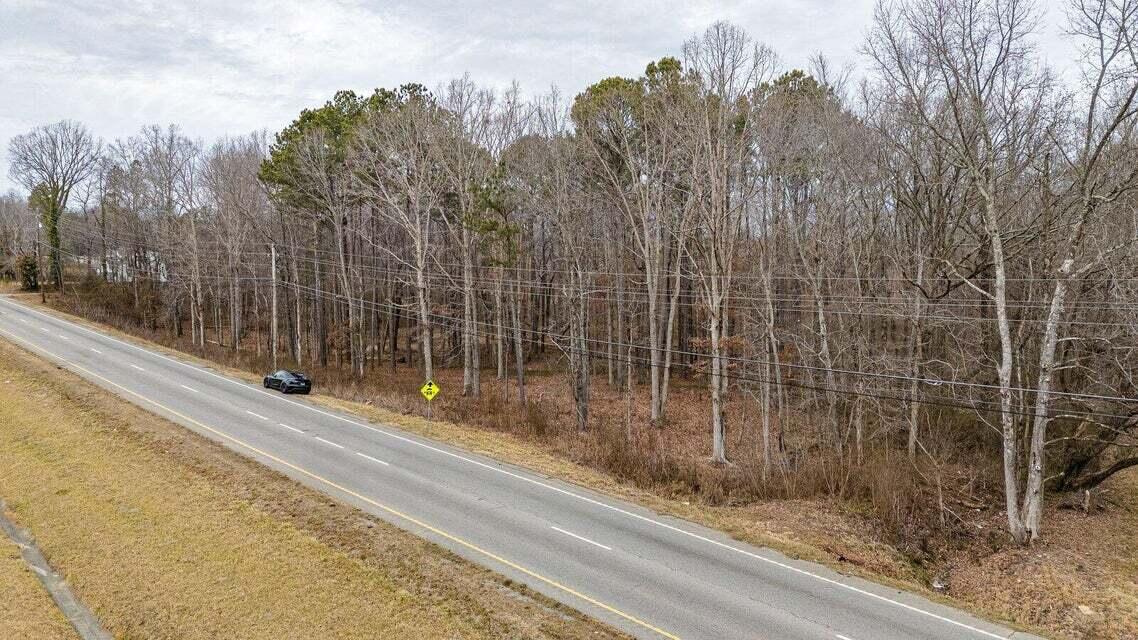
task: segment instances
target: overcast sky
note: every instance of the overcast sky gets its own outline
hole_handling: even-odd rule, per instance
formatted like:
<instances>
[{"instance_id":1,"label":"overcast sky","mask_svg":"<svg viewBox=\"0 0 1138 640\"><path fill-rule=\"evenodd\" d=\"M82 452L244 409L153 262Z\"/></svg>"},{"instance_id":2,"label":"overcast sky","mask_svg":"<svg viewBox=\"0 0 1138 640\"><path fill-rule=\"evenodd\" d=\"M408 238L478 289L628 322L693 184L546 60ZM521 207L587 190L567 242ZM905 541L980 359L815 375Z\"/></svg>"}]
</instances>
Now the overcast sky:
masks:
<instances>
[{"instance_id":1,"label":"overcast sky","mask_svg":"<svg viewBox=\"0 0 1138 640\"><path fill-rule=\"evenodd\" d=\"M206 139L265 128L276 132L304 107L321 104L340 88L363 91L415 81L431 87L467 71L479 83L501 87L516 79L527 93L545 92L554 83L570 98L591 83L611 75L638 76L649 61L677 53L684 40L720 18L734 22L777 51L786 67L805 66L811 54L821 51L838 63L865 67L858 51L872 16L873 0L625 1L553 0L540 4L514 0L460 2L343 0L201 0L194 2L134 0L0 0L0 193L15 186L8 176L7 145L10 137L38 125L67 118L82 121L104 140L129 136L147 124L179 124L189 135ZM1058 35L1062 16L1057 0L1045 0L1040 50L1053 66L1069 65L1069 47Z\"/></svg>"}]
</instances>

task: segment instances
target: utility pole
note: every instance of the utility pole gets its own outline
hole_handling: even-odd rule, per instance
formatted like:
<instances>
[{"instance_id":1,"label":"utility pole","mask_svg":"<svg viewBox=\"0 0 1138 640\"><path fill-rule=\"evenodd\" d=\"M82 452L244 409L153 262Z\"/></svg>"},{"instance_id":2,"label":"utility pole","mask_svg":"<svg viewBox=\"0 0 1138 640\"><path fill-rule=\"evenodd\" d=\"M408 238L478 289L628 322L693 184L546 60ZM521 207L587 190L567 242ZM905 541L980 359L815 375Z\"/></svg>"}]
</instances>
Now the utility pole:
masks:
<instances>
[{"instance_id":1,"label":"utility pole","mask_svg":"<svg viewBox=\"0 0 1138 640\"><path fill-rule=\"evenodd\" d=\"M272 284L271 307L272 322L271 327L271 341L272 367L275 371L277 367L278 315L277 267L275 243L271 245L271 280Z\"/></svg>"}]
</instances>

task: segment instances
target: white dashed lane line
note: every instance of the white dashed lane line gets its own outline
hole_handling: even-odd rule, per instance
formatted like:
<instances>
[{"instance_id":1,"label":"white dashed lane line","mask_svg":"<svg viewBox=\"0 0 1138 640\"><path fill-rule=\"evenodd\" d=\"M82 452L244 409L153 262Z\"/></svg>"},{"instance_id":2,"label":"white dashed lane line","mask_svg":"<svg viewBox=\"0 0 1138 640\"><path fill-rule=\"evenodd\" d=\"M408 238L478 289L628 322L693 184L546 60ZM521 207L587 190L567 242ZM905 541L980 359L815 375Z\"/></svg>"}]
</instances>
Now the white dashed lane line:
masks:
<instances>
[{"instance_id":1,"label":"white dashed lane line","mask_svg":"<svg viewBox=\"0 0 1138 640\"><path fill-rule=\"evenodd\" d=\"M131 367L139 371L144 371L146 370L137 365L132 363L133 364L130 364Z\"/></svg>"},{"instance_id":2,"label":"white dashed lane line","mask_svg":"<svg viewBox=\"0 0 1138 640\"><path fill-rule=\"evenodd\" d=\"M318 436L313 436L315 439L337 448L343 449L344 446L334 442L325 439Z\"/></svg>"},{"instance_id":3,"label":"white dashed lane line","mask_svg":"<svg viewBox=\"0 0 1138 640\"><path fill-rule=\"evenodd\" d=\"M293 431L299 433L303 433L303 431L302 430L291 426L284 423L278 423L278 425L282 427Z\"/></svg>"},{"instance_id":4,"label":"white dashed lane line","mask_svg":"<svg viewBox=\"0 0 1138 640\"><path fill-rule=\"evenodd\" d=\"M388 462L381 460L360 452L356 452L356 456L357 455L364 458L376 463L380 464L384 466L391 466Z\"/></svg>"},{"instance_id":5,"label":"white dashed lane line","mask_svg":"<svg viewBox=\"0 0 1138 640\"><path fill-rule=\"evenodd\" d=\"M89 347L91 351L96 352L94 353L102 354L103 352L93 347Z\"/></svg>"},{"instance_id":6,"label":"white dashed lane line","mask_svg":"<svg viewBox=\"0 0 1138 640\"><path fill-rule=\"evenodd\" d=\"M199 391L193 388L183 384L179 385L185 389L194 393L199 393Z\"/></svg>"},{"instance_id":7,"label":"white dashed lane line","mask_svg":"<svg viewBox=\"0 0 1138 640\"><path fill-rule=\"evenodd\" d=\"M247 410L245 410L245 414L246 413L262 420L269 420L266 417L251 411Z\"/></svg>"},{"instance_id":8,"label":"white dashed lane line","mask_svg":"<svg viewBox=\"0 0 1138 640\"><path fill-rule=\"evenodd\" d=\"M608 551L612 551L612 548L589 539L565 530L555 526L551 526L551 529L589 544L599 547Z\"/></svg>"}]
</instances>

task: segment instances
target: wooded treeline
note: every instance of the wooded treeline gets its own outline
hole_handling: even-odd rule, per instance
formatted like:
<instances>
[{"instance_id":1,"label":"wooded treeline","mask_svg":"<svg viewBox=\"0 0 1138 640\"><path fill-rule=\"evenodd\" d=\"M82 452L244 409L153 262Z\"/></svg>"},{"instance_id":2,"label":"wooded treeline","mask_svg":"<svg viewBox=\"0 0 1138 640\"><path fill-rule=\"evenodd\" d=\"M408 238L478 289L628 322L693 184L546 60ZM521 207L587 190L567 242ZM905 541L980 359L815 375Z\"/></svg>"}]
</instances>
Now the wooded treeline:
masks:
<instances>
[{"instance_id":1,"label":"wooded treeline","mask_svg":"<svg viewBox=\"0 0 1138 640\"><path fill-rule=\"evenodd\" d=\"M872 448L897 447L914 460L938 456L924 444L949 432L973 432L1001 462L1008 530L1021 543L1040 536L1044 489L1085 489L1138 462L1138 312L1138 1L1076 0L1069 8L1067 29L1082 51L1077 84L1063 84L1042 66L1032 46L1039 8L1022 0L912 0L879 4L864 50L873 72L857 84L819 57L809 71L782 71L775 53L732 24L716 23L635 78L604 78L570 101L555 92L527 100L516 86L497 93L462 77L432 92L415 83L363 96L344 90L322 107L306 110L284 131L198 144L175 127L146 127L139 135L102 146L75 122L42 127L11 142L12 173L33 195L0 199L0 244L11 258L42 247L58 288L68 262L131 293L131 313L144 325L272 357L273 365L340 364L361 377L406 360L430 380L438 367L462 366L464 395L479 396L483 375L512 380L513 393L525 404L527 371L536 364L565 371L580 431L591 429L590 398L597 388L638 389L654 428L669 429L669 392L678 377L707 385L711 460L730 465L725 434L741 425L724 411L728 397L742 395L757 403L762 477L792 473L805 458L823 458L840 471ZM31 208L49 230L38 240Z\"/></svg>"}]
</instances>

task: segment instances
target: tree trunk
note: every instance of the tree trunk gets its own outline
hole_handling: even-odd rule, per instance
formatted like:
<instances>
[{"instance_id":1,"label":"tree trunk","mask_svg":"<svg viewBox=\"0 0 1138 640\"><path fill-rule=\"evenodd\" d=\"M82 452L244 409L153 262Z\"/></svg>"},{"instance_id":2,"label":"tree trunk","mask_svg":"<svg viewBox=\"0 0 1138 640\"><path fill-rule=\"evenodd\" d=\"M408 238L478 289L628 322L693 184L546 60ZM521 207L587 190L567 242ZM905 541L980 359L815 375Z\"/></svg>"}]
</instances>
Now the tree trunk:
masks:
<instances>
[{"instance_id":1,"label":"tree trunk","mask_svg":"<svg viewBox=\"0 0 1138 640\"><path fill-rule=\"evenodd\" d=\"M911 461L916 459L916 452L918 436L919 404L919 380L922 371L921 364L923 357L923 342L921 316L923 307L919 288L923 285L924 262L918 255L917 263L916 285L918 289L914 294L914 309L911 317L910 354L910 370L911 376L909 394L909 414L908 455Z\"/></svg>"},{"instance_id":2,"label":"tree trunk","mask_svg":"<svg viewBox=\"0 0 1138 640\"><path fill-rule=\"evenodd\" d=\"M433 380L433 353L432 326L429 314L429 294L424 269L420 267L416 269L416 288L419 311L419 323L420 347L422 359L424 381Z\"/></svg>"},{"instance_id":3,"label":"tree trunk","mask_svg":"<svg viewBox=\"0 0 1138 640\"><path fill-rule=\"evenodd\" d=\"M325 304L323 286L323 276L321 272L320 257L317 252L321 242L320 225L314 221L313 223L315 240L313 246L314 292L314 306L316 341L316 357L321 367L328 367L327 329L325 319Z\"/></svg>"},{"instance_id":4,"label":"tree trunk","mask_svg":"<svg viewBox=\"0 0 1138 640\"><path fill-rule=\"evenodd\" d=\"M271 252L271 312L270 343L272 368L275 370L278 364L277 360L278 340L278 298L277 275L277 265L275 244L270 246Z\"/></svg>"},{"instance_id":5,"label":"tree trunk","mask_svg":"<svg viewBox=\"0 0 1138 640\"><path fill-rule=\"evenodd\" d=\"M770 382L771 364L769 361L765 365L765 373L762 385L762 455L763 460L762 473L762 479L765 481L769 479L771 463L771 448L770 444L771 426L770 420L771 400L771 386Z\"/></svg>"},{"instance_id":6,"label":"tree trunk","mask_svg":"<svg viewBox=\"0 0 1138 640\"><path fill-rule=\"evenodd\" d=\"M234 351L240 351L241 332L241 315L242 311L241 294L238 280L239 274L235 268L231 271L230 292L230 330L232 342L232 347Z\"/></svg>"},{"instance_id":7,"label":"tree trunk","mask_svg":"<svg viewBox=\"0 0 1138 640\"><path fill-rule=\"evenodd\" d=\"M526 398L524 363L524 357L521 319L521 301L520 282L515 282L513 297L512 313L515 357L515 364L519 402L525 407L527 403Z\"/></svg>"},{"instance_id":8,"label":"tree trunk","mask_svg":"<svg viewBox=\"0 0 1138 640\"><path fill-rule=\"evenodd\" d=\"M294 330L295 332L291 340L295 340L293 352L297 365L301 365L303 360L302 337L302 307L300 291L300 282L298 262L298 255L294 237L294 241L290 257L292 277L294 288L295 318Z\"/></svg>"},{"instance_id":9,"label":"tree trunk","mask_svg":"<svg viewBox=\"0 0 1138 640\"><path fill-rule=\"evenodd\" d=\"M615 345L614 332L614 307L611 292L606 292L606 350L607 382L609 387L615 386L615 368L614 349Z\"/></svg>"},{"instance_id":10,"label":"tree trunk","mask_svg":"<svg viewBox=\"0 0 1138 640\"><path fill-rule=\"evenodd\" d=\"M389 298L391 301L389 326L390 328L390 368L392 372L396 371L397 365L398 341L399 333L401 297L395 295L395 290L398 285L393 278L390 287L391 292Z\"/></svg>"},{"instance_id":11,"label":"tree trunk","mask_svg":"<svg viewBox=\"0 0 1138 640\"><path fill-rule=\"evenodd\" d=\"M464 309L462 342L464 366L463 381L463 396L476 397L480 396L479 355L478 330L476 320L476 305L471 231L464 226L462 233L463 285L463 305Z\"/></svg>"},{"instance_id":12,"label":"tree trunk","mask_svg":"<svg viewBox=\"0 0 1138 640\"><path fill-rule=\"evenodd\" d=\"M496 284L495 297L496 343L497 379L504 381L506 377L506 370L505 323L504 269L501 265L497 269L498 276Z\"/></svg>"},{"instance_id":13,"label":"tree trunk","mask_svg":"<svg viewBox=\"0 0 1138 640\"><path fill-rule=\"evenodd\" d=\"M1032 430L1029 461L1024 499L1024 524L1029 541L1035 541L1040 535L1043 501L1045 438L1048 424L1050 420L1049 412L1054 374L1057 367L1056 352L1058 341L1058 327L1064 311L1065 300L1069 287L1069 279L1074 259L1068 256L1061 265L1058 279L1055 284L1040 353L1039 370Z\"/></svg>"},{"instance_id":14,"label":"tree trunk","mask_svg":"<svg viewBox=\"0 0 1138 640\"><path fill-rule=\"evenodd\" d=\"M570 302L571 308L571 366L574 383L573 387L578 431L582 433L587 432L588 424L590 381L590 363L587 336L588 325L587 316L587 308L588 300L585 292L584 274L577 270L572 276L575 290Z\"/></svg>"},{"instance_id":15,"label":"tree trunk","mask_svg":"<svg viewBox=\"0 0 1138 640\"><path fill-rule=\"evenodd\" d=\"M712 411L712 462L719 464L727 464L725 445L725 430L723 410L723 376L721 352L721 301L713 294L713 304L709 312L709 324L711 348L711 371L709 385L711 393Z\"/></svg>"},{"instance_id":16,"label":"tree trunk","mask_svg":"<svg viewBox=\"0 0 1138 640\"><path fill-rule=\"evenodd\" d=\"M997 370L999 388L1001 429L1003 441L1003 465L1005 489L1005 500L1009 530L1013 538L1021 544L1029 541L1018 503L1019 489L1018 480L1018 446L1011 388L1013 368L1012 342L1007 305L1007 282L1002 237L997 225L997 214L994 203L989 200L985 208L985 226L988 233L994 271L994 290L992 295L996 310L1000 350L1000 358Z\"/></svg>"},{"instance_id":17,"label":"tree trunk","mask_svg":"<svg viewBox=\"0 0 1138 640\"><path fill-rule=\"evenodd\" d=\"M681 285L681 256L677 251L676 260L676 266L674 274L674 283L668 312L663 347L665 351L661 383L660 412L661 418L665 418L667 414L667 402L669 393L670 377L673 358L673 352L672 345L679 303L679 297Z\"/></svg>"},{"instance_id":18,"label":"tree trunk","mask_svg":"<svg viewBox=\"0 0 1138 640\"><path fill-rule=\"evenodd\" d=\"M661 366L660 335L658 318L659 298L659 284L657 266L654 262L653 257L645 254L645 276L648 310L647 317L649 344L649 351L650 411L650 423L654 426L660 426L661 409Z\"/></svg>"},{"instance_id":19,"label":"tree trunk","mask_svg":"<svg viewBox=\"0 0 1138 640\"><path fill-rule=\"evenodd\" d=\"M626 374L631 371L631 342L629 333L626 329L626 310L624 290L625 286L625 277L622 265L618 264L617 275L617 307L616 311L617 319L617 340L618 344L625 343L628 354L626 365L623 372ZM620 379L621 375L620 369L617 373L618 383L623 383L626 381Z\"/></svg>"},{"instance_id":20,"label":"tree trunk","mask_svg":"<svg viewBox=\"0 0 1138 640\"><path fill-rule=\"evenodd\" d=\"M838 402L836 390L836 384L830 348L828 327L821 294L818 286L813 288L816 314L819 332L820 359L825 370L825 378L827 389L825 393L827 400L828 418L836 452L841 456L843 451L843 444L838 419Z\"/></svg>"}]
</instances>

